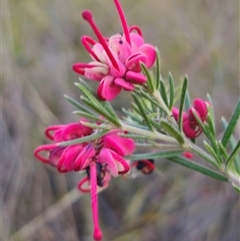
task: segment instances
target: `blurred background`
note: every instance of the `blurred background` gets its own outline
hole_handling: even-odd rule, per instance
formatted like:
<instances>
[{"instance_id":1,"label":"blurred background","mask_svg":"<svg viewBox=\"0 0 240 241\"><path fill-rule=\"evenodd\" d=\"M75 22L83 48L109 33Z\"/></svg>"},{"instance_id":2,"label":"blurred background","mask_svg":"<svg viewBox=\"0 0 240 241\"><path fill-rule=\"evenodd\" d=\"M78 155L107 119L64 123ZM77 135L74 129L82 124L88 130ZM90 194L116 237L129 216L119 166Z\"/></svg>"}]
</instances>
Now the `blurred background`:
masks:
<instances>
[{"instance_id":1,"label":"blurred background","mask_svg":"<svg viewBox=\"0 0 240 241\"><path fill-rule=\"evenodd\" d=\"M72 115L73 107L64 99L63 94L67 94L78 100L80 93L72 84L78 80L78 76L70 70L74 62L88 62L90 58L78 40L85 34L93 36L91 29L81 18L81 11L87 8L91 9L98 25L106 37L122 31L113 1L107 0L23 0L2 0L2 50L1 75L3 81L1 87L2 110L1 121L2 144L1 148L2 221L1 240L26 241L78 241L92 241L92 226L90 200L89 195L78 194L74 189L81 177L78 173L59 174L54 169L35 160L33 156L33 149L46 142L43 130L49 125L77 121L79 117ZM101 224L105 241L173 241L240 241L240 201L230 184L220 182L164 160L156 160L159 169L149 176L139 175L135 178L118 178L112 181L108 189L99 195L99 204ZM222 115L228 120L239 96L239 1L201 0L190 1L184 0L175 1L171 0L121 0L129 25L140 25L146 40L160 48L163 78L171 71L177 83L187 72L190 82L190 92L192 99L198 97L205 98L208 92L212 97L216 115L218 135L222 135L219 120ZM114 103L116 110L120 112L122 106L128 107L131 100L130 96L123 92Z\"/></svg>"}]
</instances>

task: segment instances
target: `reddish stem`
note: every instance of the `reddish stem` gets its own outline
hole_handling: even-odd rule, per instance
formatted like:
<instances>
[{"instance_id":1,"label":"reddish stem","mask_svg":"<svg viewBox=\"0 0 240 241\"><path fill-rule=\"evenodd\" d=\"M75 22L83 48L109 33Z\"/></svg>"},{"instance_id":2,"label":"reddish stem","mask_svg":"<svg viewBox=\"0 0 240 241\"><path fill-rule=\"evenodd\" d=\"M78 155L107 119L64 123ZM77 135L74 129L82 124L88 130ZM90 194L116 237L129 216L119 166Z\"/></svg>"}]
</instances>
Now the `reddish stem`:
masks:
<instances>
[{"instance_id":1,"label":"reddish stem","mask_svg":"<svg viewBox=\"0 0 240 241\"><path fill-rule=\"evenodd\" d=\"M92 16L91 12L89 10L85 10L82 14L83 19L87 21L89 23L97 37L100 43L103 47L112 63L113 66L118 70L120 70L117 62L107 45L105 40L103 36L98 28L94 22Z\"/></svg>"},{"instance_id":2,"label":"reddish stem","mask_svg":"<svg viewBox=\"0 0 240 241\"><path fill-rule=\"evenodd\" d=\"M46 127L45 134L50 140L54 140L54 138L52 134L49 132L54 131L55 131L65 126L63 125L56 125L52 126L49 126L47 129Z\"/></svg>"},{"instance_id":3,"label":"reddish stem","mask_svg":"<svg viewBox=\"0 0 240 241\"><path fill-rule=\"evenodd\" d=\"M101 240L103 236L99 225L98 214L98 204L97 187L97 178L96 163L94 162L93 161L90 165L90 180L91 192L92 210L93 219L94 229L93 236L95 240Z\"/></svg>"},{"instance_id":4,"label":"reddish stem","mask_svg":"<svg viewBox=\"0 0 240 241\"><path fill-rule=\"evenodd\" d=\"M137 26L131 26L129 30L130 33L135 30L139 36L140 35L142 38L143 36L141 29Z\"/></svg>"},{"instance_id":5,"label":"reddish stem","mask_svg":"<svg viewBox=\"0 0 240 241\"><path fill-rule=\"evenodd\" d=\"M122 171L117 172L120 174L124 174L128 172L130 168L128 163L120 156L114 152L112 151L111 153L114 159L120 163L121 163L124 168L124 170Z\"/></svg>"},{"instance_id":6,"label":"reddish stem","mask_svg":"<svg viewBox=\"0 0 240 241\"><path fill-rule=\"evenodd\" d=\"M81 39L81 41L83 45L90 54L91 55L98 61L101 62L97 56L89 45L89 44L94 45L97 43L95 40L88 36L83 36Z\"/></svg>"},{"instance_id":7,"label":"reddish stem","mask_svg":"<svg viewBox=\"0 0 240 241\"><path fill-rule=\"evenodd\" d=\"M47 152L49 152L53 150L55 147L56 149L56 144L50 144L48 145L43 145L36 148L34 152L35 157L39 160L45 163L49 163L49 159L46 158L40 155L40 152L44 151L45 152L49 151Z\"/></svg>"},{"instance_id":8,"label":"reddish stem","mask_svg":"<svg viewBox=\"0 0 240 241\"><path fill-rule=\"evenodd\" d=\"M131 47L131 42L130 38L128 25L126 19L122 8L119 2L119 0L114 0L114 2L115 4L120 17L120 19L122 26L123 30L126 40L129 44Z\"/></svg>"},{"instance_id":9,"label":"reddish stem","mask_svg":"<svg viewBox=\"0 0 240 241\"><path fill-rule=\"evenodd\" d=\"M83 186L85 182L89 182L89 180L88 176L84 177L78 184L78 188L81 192L85 193L90 192L90 189L85 189L81 187Z\"/></svg>"}]
</instances>

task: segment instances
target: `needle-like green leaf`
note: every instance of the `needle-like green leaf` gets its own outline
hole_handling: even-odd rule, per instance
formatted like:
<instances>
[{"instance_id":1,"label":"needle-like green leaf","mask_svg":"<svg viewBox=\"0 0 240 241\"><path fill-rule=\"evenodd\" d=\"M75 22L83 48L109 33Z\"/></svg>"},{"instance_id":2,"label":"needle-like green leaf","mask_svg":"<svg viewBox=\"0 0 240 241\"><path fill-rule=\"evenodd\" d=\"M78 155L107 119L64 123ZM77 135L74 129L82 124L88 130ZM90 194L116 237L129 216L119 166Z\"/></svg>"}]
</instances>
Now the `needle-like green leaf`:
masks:
<instances>
[{"instance_id":1,"label":"needle-like green leaf","mask_svg":"<svg viewBox=\"0 0 240 241\"><path fill-rule=\"evenodd\" d=\"M120 125L120 124L118 119L116 119L104 110L103 108L99 108L99 105L96 106L93 102L86 97L84 96L82 96L80 97L83 102L84 103L91 108L104 117L109 121L119 127Z\"/></svg>"},{"instance_id":2,"label":"needle-like green leaf","mask_svg":"<svg viewBox=\"0 0 240 241\"><path fill-rule=\"evenodd\" d=\"M180 144L184 144L184 139L180 132L175 128L168 122L164 120L162 120L160 124L161 124L161 126L168 134L176 139L179 143Z\"/></svg>"},{"instance_id":3,"label":"needle-like green leaf","mask_svg":"<svg viewBox=\"0 0 240 241\"><path fill-rule=\"evenodd\" d=\"M136 160L153 159L160 159L173 157L179 155L182 151L183 150L175 149L177 150L166 151L158 152L154 152L141 154L137 154L129 156L126 157L127 160L132 160L132 161Z\"/></svg>"},{"instance_id":4,"label":"needle-like green leaf","mask_svg":"<svg viewBox=\"0 0 240 241\"><path fill-rule=\"evenodd\" d=\"M191 169L199 172L203 174L216 179L222 181L228 182L228 178L222 174L214 170L199 164L192 161L190 161L182 157L173 157L168 159L174 162L184 166Z\"/></svg>"},{"instance_id":5,"label":"needle-like green leaf","mask_svg":"<svg viewBox=\"0 0 240 241\"><path fill-rule=\"evenodd\" d=\"M80 110L87 113L95 115L94 114L90 109L89 109L80 103L69 96L65 95L63 96L73 105Z\"/></svg>"},{"instance_id":6,"label":"needle-like green leaf","mask_svg":"<svg viewBox=\"0 0 240 241\"><path fill-rule=\"evenodd\" d=\"M132 93L132 96L137 106L140 113L149 129L152 131L154 130L150 120L147 115L146 111L143 106L141 101L138 96L134 93Z\"/></svg>"},{"instance_id":7,"label":"needle-like green leaf","mask_svg":"<svg viewBox=\"0 0 240 241\"><path fill-rule=\"evenodd\" d=\"M154 92L154 82L153 78L150 73L146 66L142 63L140 63L142 70L143 74L147 77L146 85L147 84L149 92L152 93Z\"/></svg>"},{"instance_id":8,"label":"needle-like green leaf","mask_svg":"<svg viewBox=\"0 0 240 241\"><path fill-rule=\"evenodd\" d=\"M62 147L67 146L74 145L86 142L89 142L97 139L101 137L110 131L108 130L103 130L105 131L100 131L91 135L85 137L79 138L72 140L58 143L57 146L64 146Z\"/></svg>"},{"instance_id":9,"label":"needle-like green leaf","mask_svg":"<svg viewBox=\"0 0 240 241\"><path fill-rule=\"evenodd\" d=\"M156 51L157 58L156 61L156 89L157 91L160 87L160 82L161 66L161 62L160 53L158 49L156 48L155 47Z\"/></svg>"},{"instance_id":10,"label":"needle-like green leaf","mask_svg":"<svg viewBox=\"0 0 240 241\"><path fill-rule=\"evenodd\" d=\"M160 94L166 106L169 106L168 101L167 93L164 81L161 79L160 82Z\"/></svg>"},{"instance_id":11,"label":"needle-like green leaf","mask_svg":"<svg viewBox=\"0 0 240 241\"><path fill-rule=\"evenodd\" d=\"M185 100L188 83L188 79L187 76L185 76L183 82L181 92L180 102L179 109L178 126L181 133L182 131L182 116Z\"/></svg>"},{"instance_id":12,"label":"needle-like green leaf","mask_svg":"<svg viewBox=\"0 0 240 241\"><path fill-rule=\"evenodd\" d=\"M230 167L232 164L235 158L235 156L239 154L240 144L240 139L237 143L237 144L230 155L228 159L227 158L226 167L227 169L230 168ZM238 165L240 164L239 162Z\"/></svg>"},{"instance_id":13,"label":"needle-like green leaf","mask_svg":"<svg viewBox=\"0 0 240 241\"><path fill-rule=\"evenodd\" d=\"M225 131L221 141L223 146L226 147L228 145L230 138L233 133L240 116L240 100L238 100L238 101L233 112L228 125Z\"/></svg>"},{"instance_id":14,"label":"needle-like green leaf","mask_svg":"<svg viewBox=\"0 0 240 241\"><path fill-rule=\"evenodd\" d=\"M76 114L82 117L84 117L90 120L99 121L103 122L103 120L95 115L82 111L77 111L79 110L75 111L74 110L73 114Z\"/></svg>"},{"instance_id":15,"label":"needle-like green leaf","mask_svg":"<svg viewBox=\"0 0 240 241\"><path fill-rule=\"evenodd\" d=\"M169 101L168 101L169 103L168 108L169 106L169 110L171 110L173 106L174 102L174 90L175 92L174 85L174 80L172 75L169 71L168 77L169 89Z\"/></svg>"}]
</instances>

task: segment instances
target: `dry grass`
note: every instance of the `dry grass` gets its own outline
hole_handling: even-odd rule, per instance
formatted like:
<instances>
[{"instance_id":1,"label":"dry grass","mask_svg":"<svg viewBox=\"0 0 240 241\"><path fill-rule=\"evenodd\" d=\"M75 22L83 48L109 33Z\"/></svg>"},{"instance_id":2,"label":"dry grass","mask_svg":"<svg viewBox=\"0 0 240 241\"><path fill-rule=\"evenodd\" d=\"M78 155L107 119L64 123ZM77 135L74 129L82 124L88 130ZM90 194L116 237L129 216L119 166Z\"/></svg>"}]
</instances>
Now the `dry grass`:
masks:
<instances>
[{"instance_id":1,"label":"dry grass","mask_svg":"<svg viewBox=\"0 0 240 241\"><path fill-rule=\"evenodd\" d=\"M80 0L65 1L61 0L41 0L30 1L2 0L2 74L3 80L1 88L2 110L1 178L2 188L2 213L3 223L1 233L3 241L15 233L12 241L36 241L43 240L76 241L90 241L92 227L88 195L76 195L74 189L80 177L78 174L62 175L36 161L32 154L34 148L45 142L43 131L47 125L74 121L78 118L70 113L74 110L63 97L63 93L79 98L79 93L73 85L78 78L71 70L71 66L74 62L90 60L79 41L79 36L93 33L79 15L84 8L91 8L98 24L106 36L119 32L120 27L112 1ZM138 177L134 179L115 179L108 189L100 195L100 210L101 222L105 236L104 240L119 241L154 241L158 240L169 241L175 240L184 241L219 241L240 240L239 225L239 198L230 185L221 183L162 160L157 164L163 175L158 172L149 177ZM190 90L192 97L204 97L207 92L212 95L217 119L222 115L228 118L239 96L239 16L237 0L223 1L215 0L209 1L203 0L189 1L121 0L130 24L140 25L147 41L157 45L160 50L162 58L162 73L165 77L170 69L177 80L187 72L190 80ZM114 104L119 111L123 103L128 106L129 96L123 93ZM68 193L73 193L73 200L69 199ZM23 226L25 231L17 232Z\"/></svg>"}]
</instances>

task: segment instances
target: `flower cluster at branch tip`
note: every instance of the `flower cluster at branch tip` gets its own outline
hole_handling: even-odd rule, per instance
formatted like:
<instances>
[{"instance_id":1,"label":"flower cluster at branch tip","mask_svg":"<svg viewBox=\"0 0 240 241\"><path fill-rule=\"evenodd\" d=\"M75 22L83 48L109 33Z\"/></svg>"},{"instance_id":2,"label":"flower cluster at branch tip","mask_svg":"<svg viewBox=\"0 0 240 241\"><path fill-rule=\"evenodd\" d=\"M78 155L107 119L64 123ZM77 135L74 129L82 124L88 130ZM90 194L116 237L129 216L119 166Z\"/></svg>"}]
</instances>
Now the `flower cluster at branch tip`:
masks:
<instances>
[{"instance_id":1,"label":"flower cluster at branch tip","mask_svg":"<svg viewBox=\"0 0 240 241\"><path fill-rule=\"evenodd\" d=\"M127 91L134 91L134 84L144 84L146 81L146 77L141 72L141 68L140 63L143 63L149 69L154 63L156 59L156 52L154 46L146 43L144 41L141 29L136 26L128 27L128 25L122 9L119 3L119 0L114 0L121 22L123 30L122 34L113 35L109 38L104 37L93 20L92 13L88 10L84 11L82 14L83 19L89 23L98 40L97 41L88 36L83 36L81 39L83 45L89 53L93 61L89 63L75 63L73 66L73 70L79 74L82 75L91 80L100 81L97 91L98 97L102 100L113 100L120 92L123 89Z\"/></svg>"},{"instance_id":2,"label":"flower cluster at branch tip","mask_svg":"<svg viewBox=\"0 0 240 241\"><path fill-rule=\"evenodd\" d=\"M135 148L135 144L133 140L129 138L124 138L118 135L123 133L123 131L119 129L115 129L108 132L108 133L101 137L92 141L69 145L63 142L88 136L94 133L93 129L85 126L80 123L82 121L86 122L86 119L81 119L79 123L73 123L66 125L61 125L51 126L46 129L45 133L48 138L55 143L43 145L35 149L34 153L36 158L41 161L56 167L59 172L83 171L86 172L86 176L78 183L78 189L83 192L90 192L91 194L92 211L94 227L93 236L95 240L102 240L102 233L99 225L98 216L98 199L97 192L107 187L112 176L115 177L122 175L128 172L130 168L129 163L124 157L133 153Z\"/></svg>"},{"instance_id":3,"label":"flower cluster at branch tip","mask_svg":"<svg viewBox=\"0 0 240 241\"><path fill-rule=\"evenodd\" d=\"M183 126L183 130L187 138L195 138L199 136L202 132L202 130L199 125L196 119L193 114L193 110L195 110L200 119L203 123L206 122L207 118L208 110L207 105L209 105L208 102L204 101L201 99L195 99L193 102L193 107L190 108L187 112L183 112L182 115ZM175 120L178 121L179 115L179 111L177 108L173 107L172 109L172 113Z\"/></svg>"}]
</instances>

